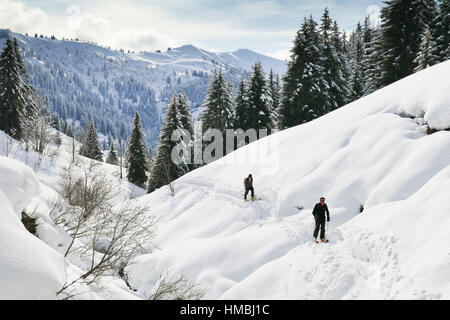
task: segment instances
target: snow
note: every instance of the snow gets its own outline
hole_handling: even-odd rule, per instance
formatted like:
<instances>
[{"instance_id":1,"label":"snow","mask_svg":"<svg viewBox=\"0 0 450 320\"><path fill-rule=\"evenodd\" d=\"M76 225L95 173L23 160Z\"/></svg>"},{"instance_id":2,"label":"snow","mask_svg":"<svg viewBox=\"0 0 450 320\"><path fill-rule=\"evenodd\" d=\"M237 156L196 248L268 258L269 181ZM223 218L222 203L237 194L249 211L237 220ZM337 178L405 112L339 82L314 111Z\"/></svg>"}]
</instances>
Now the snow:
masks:
<instances>
[{"instance_id":1,"label":"snow","mask_svg":"<svg viewBox=\"0 0 450 320\"><path fill-rule=\"evenodd\" d=\"M56 299L56 293L62 286L65 280L65 265L64 260L58 253L27 231L21 222L21 213L32 197L38 195L40 189L38 180L32 170L17 161L0 156L0 174L2 178L0 184L0 238L0 299Z\"/></svg>"},{"instance_id":2,"label":"snow","mask_svg":"<svg viewBox=\"0 0 450 320\"><path fill-rule=\"evenodd\" d=\"M123 280L112 274L89 286L82 286L75 299L145 299L153 293L161 275L169 270L174 274L184 274L207 290L207 299L450 299L450 200L447 195L450 185L450 131L450 109L449 61L432 67L389 86L310 123L282 131L240 149L224 158L192 172L174 182L175 196L166 186L150 194L118 178L118 167L103 163L95 163L94 169L105 174L118 187L117 206L130 196L136 205L150 205L152 215L160 217L157 238L148 247L150 253L136 258L125 270L130 284L137 292L130 291ZM70 238L61 226L55 225L49 214L57 196L59 174L71 161L71 139L61 134L62 146L50 146L46 156L24 151L23 147L0 131L0 299L61 299L55 295L65 282L80 275L85 264L75 253L63 258ZM312 244L312 208L321 196L326 196L332 219L327 229L328 244ZM253 173L257 201L243 203L243 180L249 173ZM31 235L20 222L23 209L37 218L37 236ZM93 162L78 156L73 169L79 174ZM441 131L427 135L428 126Z\"/></svg>"},{"instance_id":3,"label":"snow","mask_svg":"<svg viewBox=\"0 0 450 320\"><path fill-rule=\"evenodd\" d=\"M80 269L87 266L76 254L70 255L65 260L64 253L71 239L61 226L55 224L49 215L58 196L58 182L61 169L68 166L72 158L72 139L62 134L62 146L51 145L44 156L31 151L25 152L23 146L0 131L0 288L0 299L61 299L65 296L55 295L67 281L71 281L82 274ZM80 286L73 299L143 299L140 295L129 290L119 277L108 276L91 286ZM115 185L118 192L115 200L120 204L125 199L144 195L146 191L118 178L119 168L105 163L95 162L94 169L103 172ZM23 209L30 216L36 219L36 237L27 231L21 221L21 213ZM74 167L75 174L80 174L93 163L88 159L77 155ZM77 149L81 146L77 142Z\"/></svg>"},{"instance_id":4,"label":"snow","mask_svg":"<svg viewBox=\"0 0 450 320\"><path fill-rule=\"evenodd\" d=\"M310 123L286 130L244 147L222 159L192 172L174 182L175 196L171 196L169 188L164 187L136 200L151 204L153 214L161 217L157 242L160 250L139 257L126 269L132 285L146 297L153 291L159 273L169 269L188 274L208 290L208 299L450 299L450 201L446 191L450 186L450 132L443 130L427 136L427 126L436 129L450 129L449 82L450 61L422 71L363 98ZM331 213L331 221L327 230L328 244L312 244L313 227L312 208L321 196L325 196ZM244 203L242 181L249 173L253 173L256 196L263 200Z\"/></svg>"}]
</instances>

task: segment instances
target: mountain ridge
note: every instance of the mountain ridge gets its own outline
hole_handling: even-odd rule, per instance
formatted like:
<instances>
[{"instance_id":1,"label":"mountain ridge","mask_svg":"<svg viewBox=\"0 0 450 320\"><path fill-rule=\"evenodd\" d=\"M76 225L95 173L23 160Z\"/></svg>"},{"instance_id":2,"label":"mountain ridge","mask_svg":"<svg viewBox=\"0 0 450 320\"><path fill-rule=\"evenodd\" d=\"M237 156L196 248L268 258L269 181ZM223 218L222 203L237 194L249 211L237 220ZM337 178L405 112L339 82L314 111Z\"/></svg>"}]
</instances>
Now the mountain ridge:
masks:
<instances>
[{"instance_id":1,"label":"mountain ridge","mask_svg":"<svg viewBox=\"0 0 450 320\"><path fill-rule=\"evenodd\" d=\"M228 53L214 53L189 45L169 49L165 52L152 52L130 53L113 50L88 42L64 40L55 40L48 38L32 37L12 32L5 29L0 29L0 47L8 37L14 37L18 39L31 82L43 95L47 96L54 112L69 124L75 122L78 128L88 123L92 118L99 133L114 140L120 136L126 141L135 112L140 113L147 142L155 148L162 120L163 108L173 94L177 92L185 93L190 101L194 116L198 116L210 78L214 70L221 69L226 78L236 86L240 80L248 75L253 64L252 57L260 57L267 71L272 67L279 71L284 71L284 62L276 59L248 51L240 52L236 57Z\"/></svg>"}]
</instances>

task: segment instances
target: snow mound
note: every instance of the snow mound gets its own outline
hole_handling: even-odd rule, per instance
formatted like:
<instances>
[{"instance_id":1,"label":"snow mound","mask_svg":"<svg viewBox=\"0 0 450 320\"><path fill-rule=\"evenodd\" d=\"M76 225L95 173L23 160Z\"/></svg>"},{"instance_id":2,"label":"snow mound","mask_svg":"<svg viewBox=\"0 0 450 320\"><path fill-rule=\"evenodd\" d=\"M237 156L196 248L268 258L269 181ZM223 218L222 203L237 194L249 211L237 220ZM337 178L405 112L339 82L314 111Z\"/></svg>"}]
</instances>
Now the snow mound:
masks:
<instances>
[{"instance_id":1,"label":"snow mound","mask_svg":"<svg viewBox=\"0 0 450 320\"><path fill-rule=\"evenodd\" d=\"M242 299L286 298L291 299L353 299L450 298L450 240L450 203L445 191L450 187L450 132L441 129L450 129L450 60L406 78L310 123L286 130L242 148L222 159L192 172L174 182L175 196L165 187L137 200L151 204L153 214L162 216L157 242L161 250L140 257L127 269L132 285L144 295L151 293L159 274L169 269L186 273L209 289L207 298ZM325 196L331 212L331 220L327 233L330 244L311 244L313 226L311 211L320 196ZM243 180L249 173L253 173L256 195L262 200L243 203ZM427 135L428 128L443 130Z\"/></svg>"},{"instance_id":2,"label":"snow mound","mask_svg":"<svg viewBox=\"0 0 450 320\"><path fill-rule=\"evenodd\" d=\"M27 231L21 221L21 213L31 199L39 194L39 183L33 171L16 160L0 157L0 221L0 299L55 299L57 291L61 288L65 281L65 265L64 258L58 253Z\"/></svg>"}]
</instances>

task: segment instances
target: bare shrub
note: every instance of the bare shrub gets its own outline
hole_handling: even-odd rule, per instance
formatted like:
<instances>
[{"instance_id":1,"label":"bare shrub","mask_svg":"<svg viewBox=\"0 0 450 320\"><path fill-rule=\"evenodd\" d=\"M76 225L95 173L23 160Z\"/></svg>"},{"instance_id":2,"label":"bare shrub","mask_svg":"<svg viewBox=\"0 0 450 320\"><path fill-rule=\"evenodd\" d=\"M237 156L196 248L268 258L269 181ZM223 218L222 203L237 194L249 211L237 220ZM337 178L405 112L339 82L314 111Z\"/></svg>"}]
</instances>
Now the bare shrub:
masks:
<instances>
[{"instance_id":1,"label":"bare shrub","mask_svg":"<svg viewBox=\"0 0 450 320\"><path fill-rule=\"evenodd\" d=\"M191 281L187 275L183 274L178 275L174 275L167 271L166 273L161 275L157 286L155 292L147 300L199 300L203 298L206 293L206 289L202 288L197 282Z\"/></svg>"},{"instance_id":2,"label":"bare shrub","mask_svg":"<svg viewBox=\"0 0 450 320\"><path fill-rule=\"evenodd\" d=\"M95 171L91 165L78 175L74 173L73 164L61 172L59 184L61 197L56 203L50 214L56 224L62 224L72 239L66 250L65 257L75 251L83 263L83 273L78 277L66 283L58 293L70 298L80 284L91 284L104 275L111 275L118 274L137 255L147 253L144 245L150 245L155 236L157 220L148 215L149 210L148 206L140 207L136 206L128 199L119 205L115 205L112 200L116 195L114 184L101 173Z\"/></svg>"},{"instance_id":3,"label":"bare shrub","mask_svg":"<svg viewBox=\"0 0 450 320\"><path fill-rule=\"evenodd\" d=\"M33 108L28 113L26 117L22 117L20 125L22 133L21 137L25 144L26 152L31 148L35 151L44 155L50 143L55 141L56 136L51 127L52 120L48 105L48 101L40 96L35 90L32 94Z\"/></svg>"}]
</instances>

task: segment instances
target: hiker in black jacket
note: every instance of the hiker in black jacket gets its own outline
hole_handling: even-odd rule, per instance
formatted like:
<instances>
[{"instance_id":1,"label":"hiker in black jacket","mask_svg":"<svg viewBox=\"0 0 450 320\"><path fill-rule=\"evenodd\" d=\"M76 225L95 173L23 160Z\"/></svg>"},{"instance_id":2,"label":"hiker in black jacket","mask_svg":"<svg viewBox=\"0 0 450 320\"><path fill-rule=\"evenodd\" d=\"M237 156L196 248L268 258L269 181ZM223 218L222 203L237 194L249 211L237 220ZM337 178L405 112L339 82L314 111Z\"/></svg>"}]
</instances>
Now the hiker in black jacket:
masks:
<instances>
[{"instance_id":1,"label":"hiker in black jacket","mask_svg":"<svg viewBox=\"0 0 450 320\"><path fill-rule=\"evenodd\" d=\"M316 204L313 211L313 215L315 220L315 228L313 236L314 236L314 242L318 243L317 238L320 228L320 241L323 242L328 242L325 238L325 220L326 218L328 222L330 221L330 217L328 208L324 197L320 197L320 202Z\"/></svg>"},{"instance_id":2,"label":"hiker in black jacket","mask_svg":"<svg viewBox=\"0 0 450 320\"><path fill-rule=\"evenodd\" d=\"M244 179L244 183L245 191L244 200L247 200L247 196L249 191L251 191L251 195L252 201L254 198L254 194L253 181L252 174L248 174L250 175L248 177Z\"/></svg>"}]
</instances>

